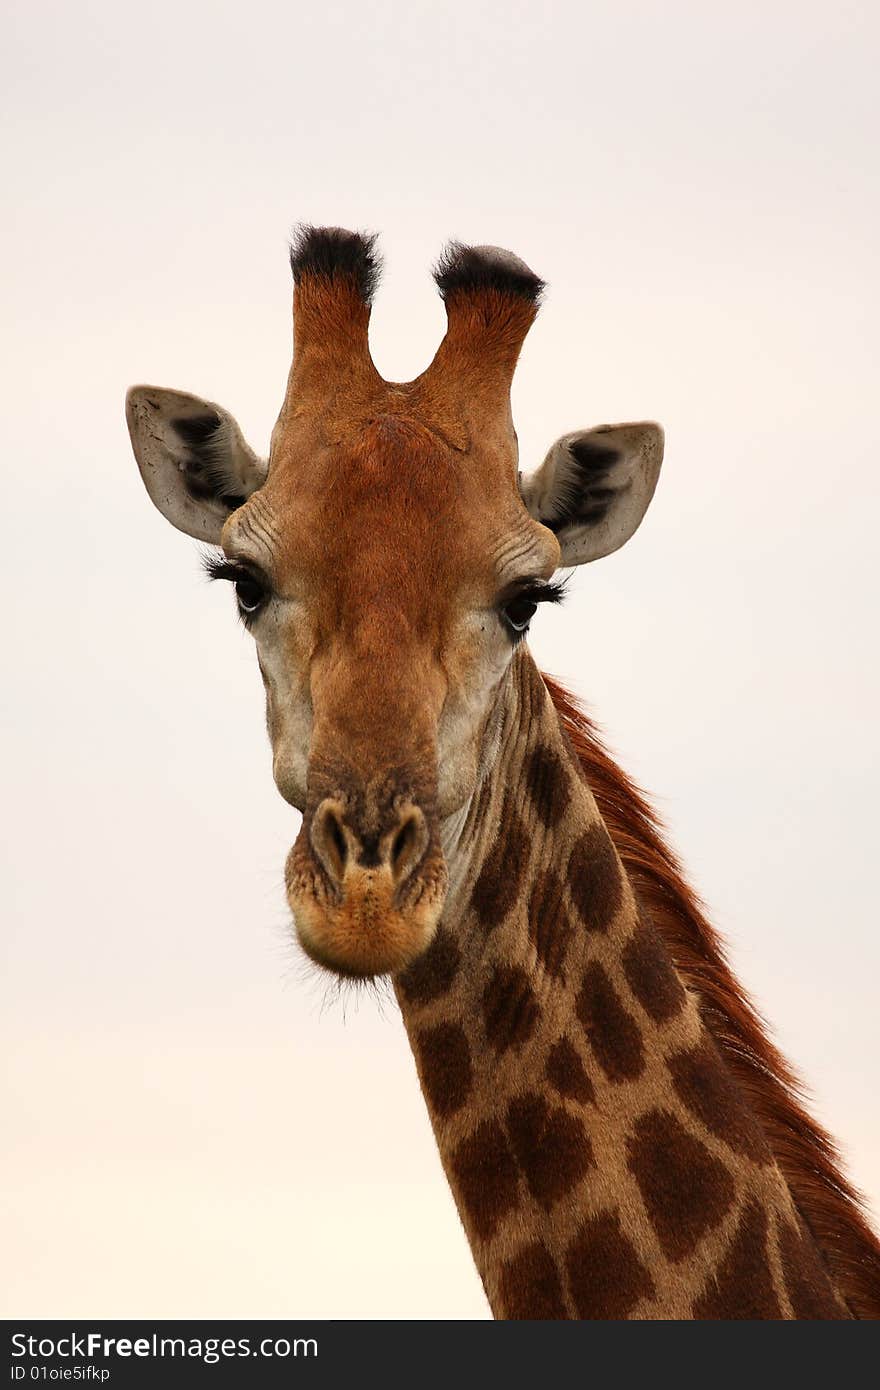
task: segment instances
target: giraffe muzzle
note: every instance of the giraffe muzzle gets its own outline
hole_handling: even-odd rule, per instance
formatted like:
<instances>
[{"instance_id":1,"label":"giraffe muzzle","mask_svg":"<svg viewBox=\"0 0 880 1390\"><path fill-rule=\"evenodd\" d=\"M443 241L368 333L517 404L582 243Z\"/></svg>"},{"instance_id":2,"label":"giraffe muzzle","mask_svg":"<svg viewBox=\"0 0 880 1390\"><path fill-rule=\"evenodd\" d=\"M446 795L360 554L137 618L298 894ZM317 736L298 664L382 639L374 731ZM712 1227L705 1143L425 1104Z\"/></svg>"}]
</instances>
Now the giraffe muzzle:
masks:
<instances>
[{"instance_id":1,"label":"giraffe muzzle","mask_svg":"<svg viewBox=\"0 0 880 1390\"><path fill-rule=\"evenodd\" d=\"M395 798L382 815L365 813L362 801L339 795L324 796L304 819L303 829L289 856L286 876L287 894L300 943L312 960L338 974L360 978L396 972L411 964L430 943L442 909L447 881L445 862L425 811L410 798Z\"/></svg>"},{"instance_id":2,"label":"giraffe muzzle","mask_svg":"<svg viewBox=\"0 0 880 1390\"><path fill-rule=\"evenodd\" d=\"M408 803L396 808L390 824L380 833L359 830L347 816L344 803L328 796L318 806L312 817L309 836L313 851L333 884L339 891L344 891L347 878L361 871L386 870L391 883L396 888L403 886L427 854L430 838L425 816L418 806Z\"/></svg>"}]
</instances>

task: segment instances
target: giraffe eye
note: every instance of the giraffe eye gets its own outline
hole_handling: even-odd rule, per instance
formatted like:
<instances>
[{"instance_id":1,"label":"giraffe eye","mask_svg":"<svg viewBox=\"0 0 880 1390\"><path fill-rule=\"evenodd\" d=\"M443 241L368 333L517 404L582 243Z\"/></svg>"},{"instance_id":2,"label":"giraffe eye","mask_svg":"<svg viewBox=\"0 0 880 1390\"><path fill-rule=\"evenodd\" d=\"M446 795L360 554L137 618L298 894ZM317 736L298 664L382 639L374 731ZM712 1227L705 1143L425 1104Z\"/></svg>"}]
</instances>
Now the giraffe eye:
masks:
<instances>
[{"instance_id":1,"label":"giraffe eye","mask_svg":"<svg viewBox=\"0 0 880 1390\"><path fill-rule=\"evenodd\" d=\"M240 564L227 561L218 557L210 556L203 562L209 578L231 581L235 589L239 613L245 623L249 623L265 604L270 594L268 582L252 570Z\"/></svg>"},{"instance_id":2,"label":"giraffe eye","mask_svg":"<svg viewBox=\"0 0 880 1390\"><path fill-rule=\"evenodd\" d=\"M534 580L499 602L498 612L503 625L514 643L523 637L527 631L532 618L541 603L559 603L564 595L564 582L547 582L540 580Z\"/></svg>"},{"instance_id":3,"label":"giraffe eye","mask_svg":"<svg viewBox=\"0 0 880 1390\"><path fill-rule=\"evenodd\" d=\"M537 602L530 598L521 596L512 600L503 609L504 620L512 631L517 634L522 634L526 631L537 608Z\"/></svg>"},{"instance_id":4,"label":"giraffe eye","mask_svg":"<svg viewBox=\"0 0 880 1390\"><path fill-rule=\"evenodd\" d=\"M267 595L264 585L252 575L247 573L242 573L233 581L239 608L243 614L251 616L255 614L264 603Z\"/></svg>"}]
</instances>

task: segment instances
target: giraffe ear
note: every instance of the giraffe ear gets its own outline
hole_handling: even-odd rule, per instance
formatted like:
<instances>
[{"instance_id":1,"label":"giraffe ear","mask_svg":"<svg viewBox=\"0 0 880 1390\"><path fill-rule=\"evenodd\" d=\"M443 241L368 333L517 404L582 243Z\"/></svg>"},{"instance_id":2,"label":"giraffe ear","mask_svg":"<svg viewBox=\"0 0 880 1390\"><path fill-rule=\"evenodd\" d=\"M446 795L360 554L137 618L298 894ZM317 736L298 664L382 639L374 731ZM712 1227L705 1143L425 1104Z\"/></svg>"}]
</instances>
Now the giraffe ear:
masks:
<instances>
[{"instance_id":1,"label":"giraffe ear","mask_svg":"<svg viewBox=\"0 0 880 1390\"><path fill-rule=\"evenodd\" d=\"M663 458L664 436L661 427L651 421L631 424L603 426L564 435L553 445L539 469L521 481L522 497L532 517L556 533L561 549L561 566L573 566L595 560L620 548L638 528L654 492Z\"/></svg>"},{"instance_id":2,"label":"giraffe ear","mask_svg":"<svg viewBox=\"0 0 880 1390\"><path fill-rule=\"evenodd\" d=\"M195 538L217 544L225 520L265 481L267 466L246 443L233 416L214 403L189 394L163 388L136 386L127 391L126 416L134 454L149 496L161 513L178 529Z\"/></svg>"}]
</instances>

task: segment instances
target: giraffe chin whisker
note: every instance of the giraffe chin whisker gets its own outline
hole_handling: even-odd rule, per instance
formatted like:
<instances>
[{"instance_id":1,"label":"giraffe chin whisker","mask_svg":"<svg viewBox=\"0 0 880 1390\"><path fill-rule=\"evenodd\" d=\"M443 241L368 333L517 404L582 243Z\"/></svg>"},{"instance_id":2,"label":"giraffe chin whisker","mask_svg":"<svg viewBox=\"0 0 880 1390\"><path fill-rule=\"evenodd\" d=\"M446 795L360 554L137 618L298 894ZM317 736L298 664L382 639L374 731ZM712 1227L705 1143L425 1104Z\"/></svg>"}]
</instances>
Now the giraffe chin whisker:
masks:
<instances>
[{"instance_id":1,"label":"giraffe chin whisker","mask_svg":"<svg viewBox=\"0 0 880 1390\"><path fill-rule=\"evenodd\" d=\"M346 874L342 892L333 898L314 892L314 880L308 884L291 883L288 888L288 900L300 946L315 963L340 977L362 979L401 972L413 963L431 944L442 912L446 890L445 865L440 864L420 892L409 894L410 902L399 904L391 875L382 870L353 870Z\"/></svg>"}]
</instances>

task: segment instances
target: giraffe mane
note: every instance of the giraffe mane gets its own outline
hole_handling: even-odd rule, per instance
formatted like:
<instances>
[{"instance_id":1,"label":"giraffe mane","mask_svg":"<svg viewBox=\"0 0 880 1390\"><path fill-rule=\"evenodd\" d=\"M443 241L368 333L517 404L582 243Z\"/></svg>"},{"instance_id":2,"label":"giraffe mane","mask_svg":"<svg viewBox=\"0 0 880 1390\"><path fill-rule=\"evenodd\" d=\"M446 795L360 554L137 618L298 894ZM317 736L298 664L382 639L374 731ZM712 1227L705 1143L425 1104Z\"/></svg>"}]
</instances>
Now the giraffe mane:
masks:
<instances>
[{"instance_id":1,"label":"giraffe mane","mask_svg":"<svg viewBox=\"0 0 880 1390\"><path fill-rule=\"evenodd\" d=\"M684 983L698 998L702 1015L725 1060L757 1114L791 1194L824 1257L833 1278L856 1318L880 1319L880 1245L866 1222L862 1198L844 1174L835 1142L804 1108L804 1086L769 1037L765 1023L728 966L722 944L665 840L659 819L641 792L608 754L592 721L560 683L545 675L547 690L636 893L662 935Z\"/></svg>"}]
</instances>

